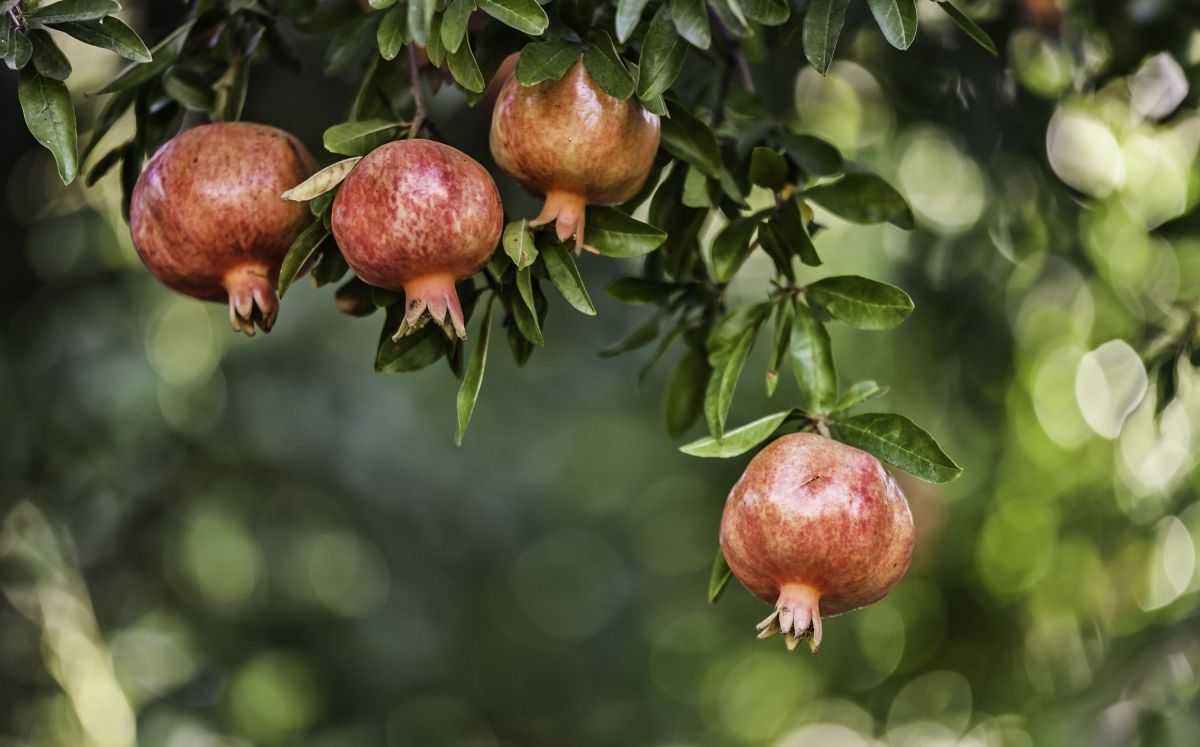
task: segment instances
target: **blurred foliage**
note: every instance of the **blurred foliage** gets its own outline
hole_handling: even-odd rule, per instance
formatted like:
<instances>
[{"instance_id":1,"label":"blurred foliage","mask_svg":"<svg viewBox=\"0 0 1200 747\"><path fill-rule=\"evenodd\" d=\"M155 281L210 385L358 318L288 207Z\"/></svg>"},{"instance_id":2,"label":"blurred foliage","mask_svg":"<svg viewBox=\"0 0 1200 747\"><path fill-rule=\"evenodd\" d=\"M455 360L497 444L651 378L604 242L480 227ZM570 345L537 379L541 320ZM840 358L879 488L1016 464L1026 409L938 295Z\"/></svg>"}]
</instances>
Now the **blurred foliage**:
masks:
<instances>
[{"instance_id":1,"label":"blurred foliage","mask_svg":"<svg viewBox=\"0 0 1200 747\"><path fill-rule=\"evenodd\" d=\"M1193 744L1200 729L1200 500L1196 462L1200 391L1188 354L1200 282L1196 212L1200 39L1189 3L962 3L998 43L999 60L976 46L933 3L920 3L921 37L902 54L864 21L872 9L854 2L826 78L798 51L747 60L760 94L795 131L820 136L889 178L912 204L917 230L851 226L818 209L818 244L831 274L860 273L898 283L917 301L912 318L886 336L831 326L843 381L888 374L886 399L935 431L966 472L946 488L905 480L919 532L912 571L880 604L830 621L819 657L793 656L752 636L762 605L734 585L715 608L703 598L722 501L747 457L718 462L680 455L661 435L662 370L638 393L630 384L645 360L595 357L634 323L634 314L596 294L597 318L555 313L536 367L494 359L467 444L451 445L454 380L433 369L401 379L374 375L360 353L376 344L378 325L339 318L318 294L296 286L276 332L250 342L227 334L222 310L168 294L145 273L127 241L119 174L63 193L53 159L23 135L20 109L5 103L0 157L8 177L0 350L0 739L16 745L872 745ZM244 117L282 124L314 144L329 124L311 102L351 103L358 77L352 69L328 80L257 66ZM488 118L447 86L430 101L430 116L449 139L482 154ZM72 91L94 91L115 72L109 55L70 46ZM162 39L182 17L170 3L128 3L128 20L148 39ZM753 298L774 267L757 251L727 290L735 300ZM742 386L730 422L746 422L770 410L759 381ZM630 271L614 260L582 264L591 286ZM308 70L321 60L323 41L295 37ZM534 202L502 183L512 213ZM81 122L96 122L95 102L78 96ZM771 352L760 346L748 367L761 372Z\"/></svg>"}]
</instances>

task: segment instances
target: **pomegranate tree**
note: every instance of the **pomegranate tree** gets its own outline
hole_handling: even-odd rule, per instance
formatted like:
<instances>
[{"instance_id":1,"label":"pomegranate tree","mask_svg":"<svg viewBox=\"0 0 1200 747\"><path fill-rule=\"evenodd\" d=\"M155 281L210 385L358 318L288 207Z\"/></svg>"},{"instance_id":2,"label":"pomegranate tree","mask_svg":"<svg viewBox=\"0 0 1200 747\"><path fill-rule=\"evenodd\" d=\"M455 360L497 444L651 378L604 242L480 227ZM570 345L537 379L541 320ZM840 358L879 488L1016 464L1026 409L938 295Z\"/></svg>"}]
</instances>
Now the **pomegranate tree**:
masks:
<instances>
[{"instance_id":1,"label":"pomegranate tree","mask_svg":"<svg viewBox=\"0 0 1200 747\"><path fill-rule=\"evenodd\" d=\"M725 505L720 530L720 546L733 573L747 589L776 609L758 625L761 638L781 632L790 651L805 637L814 653L822 640L822 615L832 616L868 605L882 598L905 575L912 554L914 537L912 516L903 492L877 459L865 452L812 433L795 433L778 438L756 455L732 490Z\"/></svg>"},{"instance_id":2,"label":"pomegranate tree","mask_svg":"<svg viewBox=\"0 0 1200 747\"><path fill-rule=\"evenodd\" d=\"M555 222L558 239L564 242L574 235L577 251L585 247L585 213L587 204L615 205L629 200L643 187L659 145L660 117L646 110L636 98L618 99L598 88L580 59L561 78L523 87L514 74L503 86L495 103L490 134L491 151L499 166L524 188L546 198L540 214L529 223L535 227Z\"/></svg>"},{"instance_id":3,"label":"pomegranate tree","mask_svg":"<svg viewBox=\"0 0 1200 747\"><path fill-rule=\"evenodd\" d=\"M347 263L364 283L405 293L406 312L395 340L433 320L450 334L466 339L465 323L454 283L478 272L493 254L503 229L503 210L494 180L479 163L453 147L427 140L417 139L389 143L366 155L346 178L333 204L332 230Z\"/></svg>"},{"instance_id":4,"label":"pomegranate tree","mask_svg":"<svg viewBox=\"0 0 1200 747\"><path fill-rule=\"evenodd\" d=\"M199 126L183 133L163 145L151 158L135 184L130 203L130 224L133 242L143 262L164 285L183 294L206 301L228 302L231 327L252 337L255 325L268 332L279 313L276 283L282 259L310 217L306 206L282 201L279 193L310 175L315 167L311 156L296 138L278 129L258 124L230 122Z\"/></svg>"}]
</instances>

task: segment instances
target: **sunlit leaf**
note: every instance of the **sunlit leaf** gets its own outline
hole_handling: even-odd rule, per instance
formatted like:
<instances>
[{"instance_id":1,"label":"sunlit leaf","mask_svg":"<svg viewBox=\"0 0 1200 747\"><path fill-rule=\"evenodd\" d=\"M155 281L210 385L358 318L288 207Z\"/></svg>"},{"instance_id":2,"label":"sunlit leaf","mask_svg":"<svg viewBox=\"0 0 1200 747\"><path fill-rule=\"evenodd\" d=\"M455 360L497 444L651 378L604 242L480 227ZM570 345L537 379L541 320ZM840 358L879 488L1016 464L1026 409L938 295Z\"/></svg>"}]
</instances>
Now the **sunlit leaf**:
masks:
<instances>
[{"instance_id":1,"label":"sunlit leaf","mask_svg":"<svg viewBox=\"0 0 1200 747\"><path fill-rule=\"evenodd\" d=\"M866 451L886 462L929 482L938 483L950 482L962 474L962 469L944 453L932 436L901 415L872 413L836 419L833 423L832 434L838 440Z\"/></svg>"},{"instance_id":2,"label":"sunlit leaf","mask_svg":"<svg viewBox=\"0 0 1200 747\"><path fill-rule=\"evenodd\" d=\"M729 458L741 455L768 439L793 412L791 409L769 415L737 428L727 431L722 438L705 437L680 447L680 451L691 456L710 458Z\"/></svg>"}]
</instances>

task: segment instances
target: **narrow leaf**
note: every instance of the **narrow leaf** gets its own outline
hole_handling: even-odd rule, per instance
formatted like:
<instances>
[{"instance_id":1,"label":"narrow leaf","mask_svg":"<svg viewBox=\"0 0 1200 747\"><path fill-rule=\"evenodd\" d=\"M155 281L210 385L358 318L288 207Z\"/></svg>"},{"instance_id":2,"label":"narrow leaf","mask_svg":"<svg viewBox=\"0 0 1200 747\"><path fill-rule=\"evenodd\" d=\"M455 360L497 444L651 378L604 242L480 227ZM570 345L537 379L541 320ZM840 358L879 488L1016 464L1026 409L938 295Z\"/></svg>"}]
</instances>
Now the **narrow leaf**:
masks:
<instances>
[{"instance_id":1,"label":"narrow leaf","mask_svg":"<svg viewBox=\"0 0 1200 747\"><path fill-rule=\"evenodd\" d=\"M615 98L628 99L635 91L636 81L619 57L611 38L606 31L600 31L593 38L591 46L584 55L583 60L589 74L595 83L606 93Z\"/></svg>"},{"instance_id":2,"label":"narrow leaf","mask_svg":"<svg viewBox=\"0 0 1200 747\"><path fill-rule=\"evenodd\" d=\"M687 45L676 30L668 4L662 4L652 19L642 45L638 76L637 89L638 97L644 101L659 97L668 90L680 73L687 53Z\"/></svg>"},{"instance_id":3,"label":"narrow leaf","mask_svg":"<svg viewBox=\"0 0 1200 747\"><path fill-rule=\"evenodd\" d=\"M464 40L456 52L449 54L447 58L449 69L455 81L469 92L481 93L487 85L473 52L469 40Z\"/></svg>"},{"instance_id":4,"label":"narrow leaf","mask_svg":"<svg viewBox=\"0 0 1200 747\"><path fill-rule=\"evenodd\" d=\"M618 0L615 22L615 27L618 41L623 44L628 41L640 20L649 0Z\"/></svg>"},{"instance_id":5,"label":"narrow leaf","mask_svg":"<svg viewBox=\"0 0 1200 747\"><path fill-rule=\"evenodd\" d=\"M517 30L532 36L537 36L543 33L549 25L549 19L542 7L534 0L478 0L478 7L489 15L503 23Z\"/></svg>"},{"instance_id":6,"label":"narrow leaf","mask_svg":"<svg viewBox=\"0 0 1200 747\"><path fill-rule=\"evenodd\" d=\"M655 250L666 240L667 234L662 230L641 222L614 208L605 206L592 206L587 208L586 217L586 246L605 256L619 258L630 258L642 256Z\"/></svg>"},{"instance_id":7,"label":"narrow leaf","mask_svg":"<svg viewBox=\"0 0 1200 747\"><path fill-rule=\"evenodd\" d=\"M812 0L808 5L804 18L802 40L803 48L806 56L812 66L822 75L826 74L833 59L836 46L844 24L846 10L850 0Z\"/></svg>"},{"instance_id":8,"label":"narrow leaf","mask_svg":"<svg viewBox=\"0 0 1200 747\"><path fill-rule=\"evenodd\" d=\"M471 14L475 9L475 0L451 0L443 14L439 32L441 41L446 50L452 54L457 52L466 37L467 25Z\"/></svg>"},{"instance_id":9,"label":"narrow leaf","mask_svg":"<svg viewBox=\"0 0 1200 747\"><path fill-rule=\"evenodd\" d=\"M945 454L932 436L901 415L872 413L836 419L832 427L832 434L838 440L866 451L886 462L929 482L944 483L954 480L962 473L962 469Z\"/></svg>"},{"instance_id":10,"label":"narrow leaf","mask_svg":"<svg viewBox=\"0 0 1200 747\"><path fill-rule=\"evenodd\" d=\"M789 416L793 414L793 410L785 410L759 419L725 433L721 439L705 437L681 447L679 451L692 456L707 458L729 458L741 455L768 439Z\"/></svg>"},{"instance_id":11,"label":"narrow leaf","mask_svg":"<svg viewBox=\"0 0 1200 747\"><path fill-rule=\"evenodd\" d=\"M68 22L91 21L101 19L120 10L121 6L112 0L61 0L55 3L38 8L26 14L26 20L50 25Z\"/></svg>"},{"instance_id":12,"label":"narrow leaf","mask_svg":"<svg viewBox=\"0 0 1200 747\"><path fill-rule=\"evenodd\" d=\"M844 219L858 223L877 223L885 221L909 231L914 227L914 218L910 207L897 190L877 175L864 173L849 174L838 181L810 188L803 194Z\"/></svg>"},{"instance_id":13,"label":"narrow leaf","mask_svg":"<svg viewBox=\"0 0 1200 747\"><path fill-rule=\"evenodd\" d=\"M381 56L386 60L394 60L399 54L408 37L408 10L407 5L397 5L388 10L384 16L377 31L377 44Z\"/></svg>"},{"instance_id":14,"label":"narrow leaf","mask_svg":"<svg viewBox=\"0 0 1200 747\"><path fill-rule=\"evenodd\" d=\"M732 575L732 571L725 558L722 549L718 548L711 571L708 590L708 600L710 604L715 604L720 598Z\"/></svg>"},{"instance_id":15,"label":"narrow leaf","mask_svg":"<svg viewBox=\"0 0 1200 747\"><path fill-rule=\"evenodd\" d=\"M528 225L528 219L509 222L503 231L502 244L505 252L512 260L519 270L532 266L538 255L535 243L535 237Z\"/></svg>"},{"instance_id":16,"label":"narrow leaf","mask_svg":"<svg viewBox=\"0 0 1200 747\"><path fill-rule=\"evenodd\" d=\"M117 18L109 16L99 20L63 23L55 25L55 29L64 32L88 45L108 49L125 58L135 62L147 63L153 61L150 51L134 31Z\"/></svg>"},{"instance_id":17,"label":"narrow leaf","mask_svg":"<svg viewBox=\"0 0 1200 747\"><path fill-rule=\"evenodd\" d=\"M915 39L917 30L917 14L914 0L868 0L869 8L884 36L893 47L902 50L908 49Z\"/></svg>"},{"instance_id":18,"label":"narrow leaf","mask_svg":"<svg viewBox=\"0 0 1200 747\"><path fill-rule=\"evenodd\" d=\"M559 290L567 302L581 312L588 315L595 315L596 311L587 292L574 259L565 245L550 240L543 243L540 249L539 259L543 264L551 281Z\"/></svg>"},{"instance_id":19,"label":"narrow leaf","mask_svg":"<svg viewBox=\"0 0 1200 747\"><path fill-rule=\"evenodd\" d=\"M32 135L54 155L60 177L65 184L71 183L77 174L79 162L75 111L65 84L61 81L43 76L32 66L28 66L20 72L18 83L18 96L26 125Z\"/></svg>"},{"instance_id":20,"label":"narrow leaf","mask_svg":"<svg viewBox=\"0 0 1200 747\"><path fill-rule=\"evenodd\" d=\"M849 387L842 394L834 408L833 412L841 412L862 404L878 399L886 395L889 390L887 386L882 386L871 379L857 382Z\"/></svg>"},{"instance_id":21,"label":"narrow leaf","mask_svg":"<svg viewBox=\"0 0 1200 747\"><path fill-rule=\"evenodd\" d=\"M983 48L994 56L998 56L998 50L992 38L968 16L951 2L947 0L937 0L937 5L966 33Z\"/></svg>"},{"instance_id":22,"label":"narrow leaf","mask_svg":"<svg viewBox=\"0 0 1200 747\"><path fill-rule=\"evenodd\" d=\"M838 399L838 386L830 339L824 324L817 320L810 309L800 303L796 308L789 347L789 353L793 370L804 398L806 411L813 414L828 414Z\"/></svg>"},{"instance_id":23,"label":"narrow leaf","mask_svg":"<svg viewBox=\"0 0 1200 747\"><path fill-rule=\"evenodd\" d=\"M522 50L516 69L517 80L521 85L528 86L547 80L559 80L580 57L580 52L578 46L558 40L529 43Z\"/></svg>"},{"instance_id":24,"label":"narrow leaf","mask_svg":"<svg viewBox=\"0 0 1200 747\"><path fill-rule=\"evenodd\" d=\"M663 403L664 422L668 436L672 439L678 439L692 427L702 414L707 383L710 377L711 371L704 354L695 348L689 348L674 369L668 381Z\"/></svg>"},{"instance_id":25,"label":"narrow leaf","mask_svg":"<svg viewBox=\"0 0 1200 747\"><path fill-rule=\"evenodd\" d=\"M481 323L479 339L474 348L468 361L467 368L457 395L457 426L455 440L457 445L461 446L478 398L483 379L490 342L492 306L489 302Z\"/></svg>"},{"instance_id":26,"label":"narrow leaf","mask_svg":"<svg viewBox=\"0 0 1200 747\"><path fill-rule=\"evenodd\" d=\"M394 138L401 129L401 125L397 122L381 119L371 119L344 123L328 128L323 135L324 148L333 153L350 156L364 156L376 148Z\"/></svg>"},{"instance_id":27,"label":"narrow leaf","mask_svg":"<svg viewBox=\"0 0 1200 747\"><path fill-rule=\"evenodd\" d=\"M281 266L277 283L278 294L282 297L294 281L299 273L309 262L312 257L331 232L319 216L315 221L298 236L285 256Z\"/></svg>"},{"instance_id":28,"label":"narrow leaf","mask_svg":"<svg viewBox=\"0 0 1200 747\"><path fill-rule=\"evenodd\" d=\"M663 148L676 157L696 167L707 176L715 179L721 176L721 165L719 149L715 136L707 124L681 106L671 104L669 108L671 116L661 121L661 139Z\"/></svg>"},{"instance_id":29,"label":"narrow leaf","mask_svg":"<svg viewBox=\"0 0 1200 747\"><path fill-rule=\"evenodd\" d=\"M704 0L668 0L674 25L680 36L698 48L706 50L711 46L711 32L709 23L707 6Z\"/></svg>"},{"instance_id":30,"label":"narrow leaf","mask_svg":"<svg viewBox=\"0 0 1200 747\"><path fill-rule=\"evenodd\" d=\"M880 330L895 327L910 315L914 308L913 300L901 289L891 285L857 276L836 276L823 279L809 285L807 291L809 298L823 307L835 318L857 328L867 330Z\"/></svg>"}]
</instances>

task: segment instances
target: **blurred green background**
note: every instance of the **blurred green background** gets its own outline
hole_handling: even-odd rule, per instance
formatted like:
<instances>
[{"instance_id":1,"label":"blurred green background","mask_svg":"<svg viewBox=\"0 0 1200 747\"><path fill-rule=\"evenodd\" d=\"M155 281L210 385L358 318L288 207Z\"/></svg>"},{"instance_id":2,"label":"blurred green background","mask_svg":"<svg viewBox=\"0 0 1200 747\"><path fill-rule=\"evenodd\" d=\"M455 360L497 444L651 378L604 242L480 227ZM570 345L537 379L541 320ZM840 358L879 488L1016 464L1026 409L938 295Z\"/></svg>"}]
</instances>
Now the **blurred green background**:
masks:
<instances>
[{"instance_id":1,"label":"blurred green background","mask_svg":"<svg viewBox=\"0 0 1200 747\"><path fill-rule=\"evenodd\" d=\"M631 268L590 256L581 265L601 314L586 319L555 298L545 346L523 370L494 353L465 446L453 446L455 381L443 365L399 378L370 372L381 320L339 316L329 288L289 292L276 331L249 341L228 332L225 308L171 295L144 271L130 245L116 180L62 189L50 158L24 132L11 74L0 75L0 172L5 175L0 331L0 744L6 747L463 746L972 745L1196 745L1200 739L1200 477L1196 473L1200 380L1184 366L1178 396L1159 417L1138 354L1175 302L1200 296L1200 237L1187 217L1196 203L1200 41L1191 4L1165 1L1061 2L962 2L1002 46L998 61L972 45L924 1L921 37L908 54L890 49L873 28L847 33L827 79L791 58L756 61L758 85L803 131L818 134L887 175L914 204L919 230L850 226L821 213L824 274L858 272L906 287L918 309L900 329L882 336L835 329L842 379L874 378L893 387L880 409L902 411L930 430L967 473L945 489L904 479L919 530L912 570L889 597L865 610L828 620L820 655L787 654L779 640L755 641L753 625L767 608L735 584L716 607L704 599L723 498L747 460L698 460L679 454L660 424L664 368L637 387L645 353L605 361L595 354L640 320L639 311L602 298L603 283ZM311 59L301 79L263 63L254 69L246 118L288 127L318 152L321 132L351 100L357 70L327 82L317 72L322 40L297 38ZM437 96L433 117L451 141L485 161L488 112L469 110L449 87ZM91 92L117 68L115 57L71 46L83 130L97 107ZM127 17L152 44L181 20L182 4L127 1ZM766 412L763 345L745 374L731 422L742 423ZM762 294L771 263L754 257L737 289L746 300ZM532 214L536 203L502 180L509 215ZM789 381L774 398L796 400Z\"/></svg>"}]
</instances>

